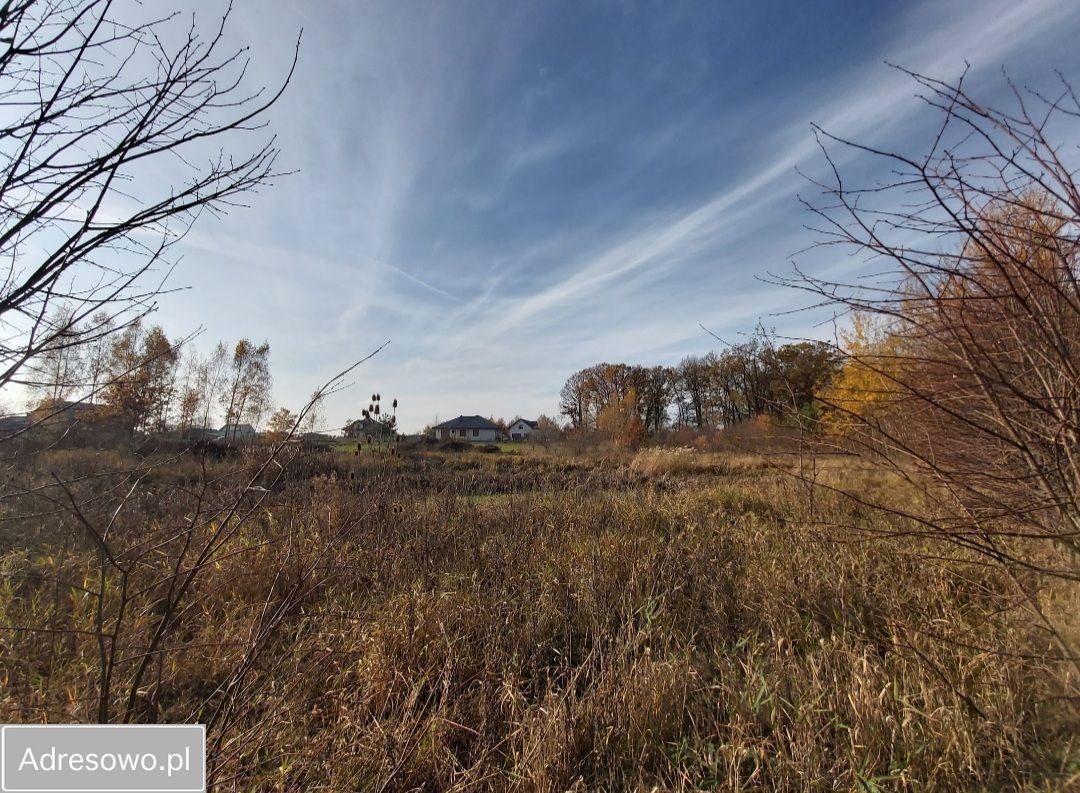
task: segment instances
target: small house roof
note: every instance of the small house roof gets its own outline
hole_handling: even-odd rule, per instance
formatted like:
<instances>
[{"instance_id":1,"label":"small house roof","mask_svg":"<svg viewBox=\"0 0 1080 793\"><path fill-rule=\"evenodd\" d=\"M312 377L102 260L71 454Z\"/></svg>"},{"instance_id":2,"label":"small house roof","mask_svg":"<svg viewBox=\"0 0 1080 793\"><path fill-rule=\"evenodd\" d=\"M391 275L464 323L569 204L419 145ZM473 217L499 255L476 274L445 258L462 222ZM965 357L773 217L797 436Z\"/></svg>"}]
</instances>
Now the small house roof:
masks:
<instances>
[{"instance_id":1,"label":"small house roof","mask_svg":"<svg viewBox=\"0 0 1080 793\"><path fill-rule=\"evenodd\" d=\"M46 400L34 409L33 413L44 412L57 413L69 410L75 413L99 410L107 407L106 403L98 403L86 400Z\"/></svg>"},{"instance_id":2,"label":"small house roof","mask_svg":"<svg viewBox=\"0 0 1080 793\"><path fill-rule=\"evenodd\" d=\"M0 416L0 430L7 431L15 431L23 429L29 426L30 419L28 414L12 414L8 415Z\"/></svg>"},{"instance_id":3,"label":"small house roof","mask_svg":"<svg viewBox=\"0 0 1080 793\"><path fill-rule=\"evenodd\" d=\"M222 433L241 432L255 432L255 428L251 425L247 423L241 423L237 424L227 424L218 431Z\"/></svg>"},{"instance_id":4,"label":"small house roof","mask_svg":"<svg viewBox=\"0 0 1080 793\"><path fill-rule=\"evenodd\" d=\"M520 422L525 424L529 426L533 429L538 429L538 421L529 420L518 417L511 424L511 426Z\"/></svg>"},{"instance_id":5,"label":"small house roof","mask_svg":"<svg viewBox=\"0 0 1080 793\"><path fill-rule=\"evenodd\" d=\"M437 425L432 429L489 429L498 430L499 428L492 422L478 415L468 416L463 415Z\"/></svg>"}]
</instances>

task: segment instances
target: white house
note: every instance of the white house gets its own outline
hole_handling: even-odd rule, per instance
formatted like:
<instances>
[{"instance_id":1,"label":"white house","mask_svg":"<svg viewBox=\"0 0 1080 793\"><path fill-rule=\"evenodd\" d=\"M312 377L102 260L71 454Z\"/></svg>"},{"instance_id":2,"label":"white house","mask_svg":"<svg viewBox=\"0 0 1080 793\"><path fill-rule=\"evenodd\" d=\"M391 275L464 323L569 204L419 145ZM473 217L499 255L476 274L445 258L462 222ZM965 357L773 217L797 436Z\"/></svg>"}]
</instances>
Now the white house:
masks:
<instances>
[{"instance_id":1,"label":"white house","mask_svg":"<svg viewBox=\"0 0 1080 793\"><path fill-rule=\"evenodd\" d=\"M447 440L453 439L474 442L493 442L499 439L501 433L498 427L492 422L480 416L460 416L454 419L436 425L433 429L436 439Z\"/></svg>"},{"instance_id":2,"label":"white house","mask_svg":"<svg viewBox=\"0 0 1080 793\"><path fill-rule=\"evenodd\" d=\"M538 422L517 418L509 425L508 432L510 439L514 441L523 441L528 440L530 435L538 429Z\"/></svg>"}]
</instances>

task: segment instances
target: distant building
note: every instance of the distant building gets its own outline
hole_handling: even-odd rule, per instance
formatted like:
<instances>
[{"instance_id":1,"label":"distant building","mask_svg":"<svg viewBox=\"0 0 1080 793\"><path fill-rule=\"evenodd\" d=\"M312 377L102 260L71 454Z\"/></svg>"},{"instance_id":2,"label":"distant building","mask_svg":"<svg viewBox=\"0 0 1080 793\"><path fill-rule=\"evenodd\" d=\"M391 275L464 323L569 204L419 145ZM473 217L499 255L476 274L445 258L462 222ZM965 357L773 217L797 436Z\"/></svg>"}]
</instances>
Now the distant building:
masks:
<instances>
[{"instance_id":1,"label":"distant building","mask_svg":"<svg viewBox=\"0 0 1080 793\"><path fill-rule=\"evenodd\" d=\"M227 424L218 430L216 439L229 443L254 443L259 435L253 426L245 423L239 424Z\"/></svg>"},{"instance_id":2,"label":"distant building","mask_svg":"<svg viewBox=\"0 0 1080 793\"><path fill-rule=\"evenodd\" d=\"M13 415L0 416L0 438L20 432L26 429L29 425L29 414L15 414Z\"/></svg>"},{"instance_id":3,"label":"distant building","mask_svg":"<svg viewBox=\"0 0 1080 793\"><path fill-rule=\"evenodd\" d=\"M94 421L112 413L107 405L86 401L54 400L50 399L42 402L32 411L29 417L33 422L60 422L71 424L82 421Z\"/></svg>"},{"instance_id":4,"label":"distant building","mask_svg":"<svg viewBox=\"0 0 1080 793\"><path fill-rule=\"evenodd\" d=\"M201 441L214 440L220 435L220 431L212 428L204 427L188 427L180 433L181 437L185 440L198 442Z\"/></svg>"},{"instance_id":5,"label":"distant building","mask_svg":"<svg viewBox=\"0 0 1080 793\"><path fill-rule=\"evenodd\" d=\"M539 426L537 421L533 421L517 418L508 426L508 433L511 440L516 441L524 441L528 440L530 435L537 430Z\"/></svg>"},{"instance_id":6,"label":"distant building","mask_svg":"<svg viewBox=\"0 0 1080 793\"><path fill-rule=\"evenodd\" d=\"M41 402L28 416L28 430L37 438L47 437L54 441L63 440L64 444L77 446L94 445L103 448L133 435L134 430L129 417L106 404L85 401L74 401L49 399Z\"/></svg>"},{"instance_id":7,"label":"distant building","mask_svg":"<svg viewBox=\"0 0 1080 793\"><path fill-rule=\"evenodd\" d=\"M489 420L477 415L475 416L461 416L446 422L436 425L433 429L436 439L445 440L453 439L480 442L492 442L498 440L502 433L498 426Z\"/></svg>"},{"instance_id":8,"label":"distant building","mask_svg":"<svg viewBox=\"0 0 1080 793\"><path fill-rule=\"evenodd\" d=\"M385 422L366 417L351 422L343 428L345 437L363 440L370 437L376 440L382 440L394 434L392 430Z\"/></svg>"}]
</instances>

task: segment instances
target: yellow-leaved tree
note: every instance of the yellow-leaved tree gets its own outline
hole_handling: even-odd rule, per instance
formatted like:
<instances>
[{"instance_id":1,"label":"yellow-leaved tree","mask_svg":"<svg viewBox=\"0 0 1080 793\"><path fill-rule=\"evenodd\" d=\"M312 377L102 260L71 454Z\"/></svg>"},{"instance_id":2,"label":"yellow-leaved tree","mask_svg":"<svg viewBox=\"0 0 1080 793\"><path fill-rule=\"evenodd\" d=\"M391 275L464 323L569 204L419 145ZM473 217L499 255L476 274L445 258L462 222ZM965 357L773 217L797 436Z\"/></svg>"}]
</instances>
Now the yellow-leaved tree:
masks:
<instances>
[{"instance_id":1,"label":"yellow-leaved tree","mask_svg":"<svg viewBox=\"0 0 1080 793\"><path fill-rule=\"evenodd\" d=\"M884 324L865 312L856 311L851 314L851 327L840 334L840 344L843 354L841 369L828 385L817 397L822 407L822 426L827 433L837 435L847 434L857 427L863 427L883 414L885 408L894 403L900 392L897 382L897 376L903 368L899 337L891 333Z\"/></svg>"},{"instance_id":2,"label":"yellow-leaved tree","mask_svg":"<svg viewBox=\"0 0 1080 793\"><path fill-rule=\"evenodd\" d=\"M281 407L270 416L267 437L269 441L278 442L288 437L291 432L297 427L298 416L285 407Z\"/></svg>"}]
</instances>

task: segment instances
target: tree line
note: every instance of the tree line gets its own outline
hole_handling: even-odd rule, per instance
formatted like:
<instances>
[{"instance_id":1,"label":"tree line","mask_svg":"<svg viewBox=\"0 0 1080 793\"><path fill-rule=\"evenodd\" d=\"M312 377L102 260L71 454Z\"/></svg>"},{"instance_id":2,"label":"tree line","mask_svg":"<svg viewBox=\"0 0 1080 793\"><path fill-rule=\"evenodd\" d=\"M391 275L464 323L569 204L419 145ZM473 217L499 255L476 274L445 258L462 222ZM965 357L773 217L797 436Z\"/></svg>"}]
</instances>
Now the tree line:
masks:
<instances>
[{"instance_id":1,"label":"tree line","mask_svg":"<svg viewBox=\"0 0 1080 793\"><path fill-rule=\"evenodd\" d=\"M621 435L637 435L672 428L715 429L764 414L798 413L809 418L816 417L816 396L828 386L840 370L841 357L835 345L822 342L802 341L776 346L762 329L758 329L746 342L700 356L689 356L674 366L652 366L600 363L571 374L560 392L560 413L568 420L572 429L583 431L608 431Z\"/></svg>"},{"instance_id":2,"label":"tree line","mask_svg":"<svg viewBox=\"0 0 1080 793\"><path fill-rule=\"evenodd\" d=\"M178 431L182 434L211 426L219 418L235 433L235 426L242 423L258 424L271 408L273 378L270 369L270 345L243 338L230 346L221 340L204 355L180 337L170 338L160 325L149 325L140 318L115 329L111 315L101 312L78 324L73 310L62 306L49 315L52 336L57 340L29 362L29 377L23 382L31 391L30 405L36 413L45 415L75 400L91 405L99 417L119 420L126 429L144 433ZM78 339L78 343L63 343L66 338Z\"/></svg>"}]
</instances>

